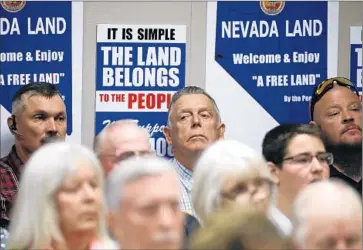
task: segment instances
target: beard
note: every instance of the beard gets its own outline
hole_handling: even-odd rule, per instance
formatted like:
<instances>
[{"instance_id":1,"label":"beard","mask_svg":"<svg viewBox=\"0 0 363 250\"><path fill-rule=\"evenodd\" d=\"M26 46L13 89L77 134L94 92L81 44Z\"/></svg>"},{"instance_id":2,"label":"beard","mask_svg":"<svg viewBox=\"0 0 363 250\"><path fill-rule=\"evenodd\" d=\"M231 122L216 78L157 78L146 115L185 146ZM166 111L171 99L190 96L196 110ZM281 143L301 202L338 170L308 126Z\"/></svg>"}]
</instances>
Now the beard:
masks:
<instances>
[{"instance_id":1,"label":"beard","mask_svg":"<svg viewBox=\"0 0 363 250\"><path fill-rule=\"evenodd\" d=\"M329 139L324 136L323 138L324 140L327 152L333 153L334 159L334 165L337 165L338 167L343 173L352 178L361 178L362 174L362 142L352 143L342 143L336 144L332 143Z\"/></svg>"}]
</instances>

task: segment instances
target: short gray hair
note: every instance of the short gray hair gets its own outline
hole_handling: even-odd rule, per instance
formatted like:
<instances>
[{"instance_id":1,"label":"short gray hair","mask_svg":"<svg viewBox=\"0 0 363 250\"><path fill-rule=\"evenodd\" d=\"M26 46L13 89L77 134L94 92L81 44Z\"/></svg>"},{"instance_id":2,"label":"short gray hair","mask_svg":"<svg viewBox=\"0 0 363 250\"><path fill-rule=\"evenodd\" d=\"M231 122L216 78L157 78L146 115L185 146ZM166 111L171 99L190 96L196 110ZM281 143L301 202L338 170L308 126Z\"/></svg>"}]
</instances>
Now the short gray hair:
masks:
<instances>
[{"instance_id":1,"label":"short gray hair","mask_svg":"<svg viewBox=\"0 0 363 250\"><path fill-rule=\"evenodd\" d=\"M13 211L11 220L8 244L9 249L42 249L50 245L52 240L63 242L64 240L59 223L55 196L57 192L61 187L66 177L78 170L79 161L87 161L91 164L102 189L103 189L103 171L96 157L92 151L81 145L75 145L63 142L55 142L43 146L33 154L24 168L21 179L18 193ZM101 217L96 238L101 241L108 240L105 227L105 219Z\"/></svg>"},{"instance_id":2,"label":"short gray hair","mask_svg":"<svg viewBox=\"0 0 363 250\"><path fill-rule=\"evenodd\" d=\"M147 156L139 157L135 156L137 157L132 157L126 160L122 161L122 165L118 165L112 170L108 176L106 183L106 189L105 194L107 206L109 210L116 210L120 208L120 202L122 199L122 188L127 182L134 181L140 178L147 176L152 176L159 175L164 172L174 172L177 179L176 173L171 162L165 159L154 156Z\"/></svg>"},{"instance_id":3,"label":"short gray hair","mask_svg":"<svg viewBox=\"0 0 363 250\"><path fill-rule=\"evenodd\" d=\"M202 154L194 169L193 178L192 200L195 211L202 221L206 219L213 212L220 207L220 196L222 180L222 177L229 174L242 174L247 173L251 169L256 169L260 176L272 180L271 175L266 162L261 154L249 147L235 140L219 140L206 149ZM273 188L272 202L275 202L277 193L276 187Z\"/></svg>"},{"instance_id":4,"label":"short gray hair","mask_svg":"<svg viewBox=\"0 0 363 250\"><path fill-rule=\"evenodd\" d=\"M186 95L201 94L206 96L212 103L215 109L217 116L219 122L221 122L221 118L219 109L214 98L209 95L205 90L197 86L186 86L186 87L178 91L173 95L168 111L168 119L167 123L170 128L171 123L171 121L170 123L171 117L172 109L175 104L181 97Z\"/></svg>"},{"instance_id":5,"label":"short gray hair","mask_svg":"<svg viewBox=\"0 0 363 250\"><path fill-rule=\"evenodd\" d=\"M292 221L294 228L293 236L294 240L300 247L305 248L306 234L307 230L306 221L309 216L314 215L329 215L335 218L355 218L357 214L362 215L362 207L361 198L355 190L342 181L337 179L328 179L313 183L304 188L298 195L295 200L292 207Z\"/></svg>"}]
</instances>

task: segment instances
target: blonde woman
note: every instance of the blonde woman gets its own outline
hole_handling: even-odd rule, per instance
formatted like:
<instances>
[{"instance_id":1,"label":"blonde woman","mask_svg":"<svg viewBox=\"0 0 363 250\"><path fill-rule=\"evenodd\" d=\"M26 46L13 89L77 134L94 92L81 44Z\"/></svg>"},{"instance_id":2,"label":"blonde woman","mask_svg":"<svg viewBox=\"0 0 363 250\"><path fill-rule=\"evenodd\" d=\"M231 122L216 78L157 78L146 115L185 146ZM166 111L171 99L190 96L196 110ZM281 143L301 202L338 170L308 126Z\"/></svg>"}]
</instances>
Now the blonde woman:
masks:
<instances>
[{"instance_id":1,"label":"blonde woman","mask_svg":"<svg viewBox=\"0 0 363 250\"><path fill-rule=\"evenodd\" d=\"M50 250L65 249L77 249L81 250L92 249L106 249L114 248L106 233L105 226L103 196L103 172L97 159L93 153L81 145L72 145L61 141L44 146L34 153L25 166L11 219L7 249L46 249Z\"/></svg>"}]
</instances>

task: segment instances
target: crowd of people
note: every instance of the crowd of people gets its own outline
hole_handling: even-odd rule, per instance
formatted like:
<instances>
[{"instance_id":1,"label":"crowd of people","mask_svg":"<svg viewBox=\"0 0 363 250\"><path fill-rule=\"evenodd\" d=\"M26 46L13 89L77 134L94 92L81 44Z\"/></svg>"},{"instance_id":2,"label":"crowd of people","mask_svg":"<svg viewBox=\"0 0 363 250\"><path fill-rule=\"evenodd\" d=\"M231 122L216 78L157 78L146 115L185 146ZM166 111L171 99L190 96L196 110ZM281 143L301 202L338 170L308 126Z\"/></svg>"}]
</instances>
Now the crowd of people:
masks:
<instances>
[{"instance_id":1,"label":"crowd of people","mask_svg":"<svg viewBox=\"0 0 363 250\"><path fill-rule=\"evenodd\" d=\"M225 131L229 127L223 123L223 118L213 97L200 87L188 86L175 93L172 98L164 131L167 142L172 148L174 158L170 160L157 156L150 146L149 133L132 120L120 120L104 128L95 138L93 149L66 141L67 121L66 108L61 94L54 85L46 83L32 83L24 86L13 96L12 113L7 122L10 131L16 140L8 155L0 159L0 180L1 236L0 249L44 249L49 250L72 249L216 249L232 250L261 249L362 249L362 105L360 95L352 82L342 77L335 77L323 81L315 87L309 107L311 120L309 124L281 124L267 132L261 144L261 153L240 141L224 138Z\"/></svg>"}]
</instances>

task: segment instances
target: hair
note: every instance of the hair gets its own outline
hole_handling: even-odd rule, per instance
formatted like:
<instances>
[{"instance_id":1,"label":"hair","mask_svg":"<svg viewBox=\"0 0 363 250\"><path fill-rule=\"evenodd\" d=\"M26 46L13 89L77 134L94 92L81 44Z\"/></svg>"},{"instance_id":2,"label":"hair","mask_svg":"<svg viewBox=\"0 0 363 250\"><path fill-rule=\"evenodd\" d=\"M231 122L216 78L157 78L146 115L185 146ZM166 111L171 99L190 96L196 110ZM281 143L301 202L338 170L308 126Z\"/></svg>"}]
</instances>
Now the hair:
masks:
<instances>
[{"instance_id":1,"label":"hair","mask_svg":"<svg viewBox=\"0 0 363 250\"><path fill-rule=\"evenodd\" d=\"M161 174L165 172L171 172L175 174L177 180L177 176L171 162L165 159L154 156L144 156L142 157L132 157L126 160L122 161L122 166L118 165L112 170L108 176L106 184L106 201L108 209L115 211L120 208L120 201L123 199L122 188L126 183L134 181L147 176L156 176Z\"/></svg>"},{"instance_id":2,"label":"hair","mask_svg":"<svg viewBox=\"0 0 363 250\"><path fill-rule=\"evenodd\" d=\"M47 98L51 98L57 95L63 100L62 94L59 91L55 86L55 85L45 82L35 82L25 85L16 92L12 100L12 113L13 115L17 114L22 111L23 105L23 101L22 99L23 95L27 94L30 96L28 97L35 96L42 96Z\"/></svg>"},{"instance_id":3,"label":"hair","mask_svg":"<svg viewBox=\"0 0 363 250\"><path fill-rule=\"evenodd\" d=\"M287 153L287 149L291 141L295 136L303 134L309 135L315 137L319 139L324 143L320 129L317 126L304 124L284 124L277 126L268 132L267 132L263 140L262 147L262 151L264 156L266 160L273 163L281 168L283 160Z\"/></svg>"},{"instance_id":4,"label":"hair","mask_svg":"<svg viewBox=\"0 0 363 250\"><path fill-rule=\"evenodd\" d=\"M116 130L117 131L122 131L122 129L126 126L133 126L138 129L145 135L145 138L149 138L150 136L149 132L145 129L137 126L137 121L135 120L129 119L125 119L123 120L119 120L104 128L101 131L95 138L93 144L93 148L97 155L100 155L102 152L102 147L109 141L107 141L109 133L110 133Z\"/></svg>"},{"instance_id":5,"label":"hair","mask_svg":"<svg viewBox=\"0 0 363 250\"><path fill-rule=\"evenodd\" d=\"M248 174L251 169L256 170L258 175L272 180L271 177L270 172L262 155L249 147L237 141L231 140L220 140L210 146L203 152L194 169L193 178L192 200L194 209L202 221L206 219L209 215L220 207L220 196L222 181L223 177L229 174L245 174L248 179ZM276 186L275 186L272 191L272 199L274 204L277 194Z\"/></svg>"},{"instance_id":6,"label":"hair","mask_svg":"<svg viewBox=\"0 0 363 250\"><path fill-rule=\"evenodd\" d=\"M341 180L337 179L329 179L310 184L299 193L292 207L292 222L294 227L293 236L295 243L299 245L300 247L305 248L305 244L307 229L307 221L310 216L314 216L318 217L323 216L329 216L333 219L340 219L353 218L358 219L356 215L362 215L362 207L361 198L356 190L349 186Z\"/></svg>"},{"instance_id":7,"label":"hair","mask_svg":"<svg viewBox=\"0 0 363 250\"><path fill-rule=\"evenodd\" d=\"M203 89L197 86L186 86L186 87L178 91L173 95L168 111L168 119L167 123L170 128L171 126L171 114L173 110L173 108L175 104L182 96L189 95L198 94L205 95L212 103L215 109L219 123L221 120L220 112L216 103L216 102L213 97L212 97Z\"/></svg>"},{"instance_id":8,"label":"hair","mask_svg":"<svg viewBox=\"0 0 363 250\"><path fill-rule=\"evenodd\" d=\"M255 210L253 207L237 205L225 208L224 208L208 219L204 227L199 229L192 237L189 249L223 249L228 250L261 249L261 247L265 249L289 249L289 241L285 240L280 234L278 230L262 211Z\"/></svg>"},{"instance_id":9,"label":"hair","mask_svg":"<svg viewBox=\"0 0 363 250\"><path fill-rule=\"evenodd\" d=\"M43 249L49 246L53 240L63 242L64 240L60 227L55 197L57 192L61 187L64 180L77 171L80 162L89 161L103 190L103 171L95 155L89 150L81 145L75 145L62 142L55 142L43 146L33 154L24 168L21 179L19 189L11 217L8 245L9 249ZM105 219L101 217L96 236L98 240L104 241L108 240L105 228Z\"/></svg>"}]
</instances>

